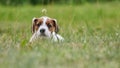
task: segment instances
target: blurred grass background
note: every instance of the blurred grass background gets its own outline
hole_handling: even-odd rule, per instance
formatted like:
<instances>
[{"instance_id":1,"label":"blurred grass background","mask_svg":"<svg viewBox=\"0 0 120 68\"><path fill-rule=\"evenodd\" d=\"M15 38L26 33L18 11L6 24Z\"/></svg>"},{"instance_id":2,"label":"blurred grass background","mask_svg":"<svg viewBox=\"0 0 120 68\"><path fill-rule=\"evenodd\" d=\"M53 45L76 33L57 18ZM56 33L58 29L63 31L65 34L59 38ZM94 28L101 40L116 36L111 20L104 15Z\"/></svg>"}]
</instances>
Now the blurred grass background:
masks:
<instances>
[{"instance_id":1,"label":"blurred grass background","mask_svg":"<svg viewBox=\"0 0 120 68\"><path fill-rule=\"evenodd\" d=\"M12 6L16 6L28 4L35 5L44 5L53 4L57 4L62 5L60 4L64 5L62 4L71 5L78 5L88 3L100 3L113 2L119 2L120 0L0 0L0 4L10 6L8 5Z\"/></svg>"},{"instance_id":2,"label":"blurred grass background","mask_svg":"<svg viewBox=\"0 0 120 68\"><path fill-rule=\"evenodd\" d=\"M39 4L34 4L34 6L26 2L25 4L13 4L15 5L8 4L0 5L0 68L119 68L120 66L120 18L120 11L119 6L120 8L120 4L119 0L112 1L108 2L98 2L101 0L95 0L95 2L86 2L78 4L66 4L66 2L60 3L55 2L51 2L47 4L42 3L42 5L38 3ZM48 9L47 10L47 16L54 18L56 18L60 27L60 31L59 34L63 36L66 40L62 43L55 43L45 40L47 41L43 41L41 40L36 42L29 47L28 41L32 35L31 30L31 22L33 17L39 17L43 15L40 11L44 8ZM9 1L13 1L11 0L6 0ZM0 0L2 4L2 0ZM42 0L40 1L44 1L46 0Z\"/></svg>"}]
</instances>

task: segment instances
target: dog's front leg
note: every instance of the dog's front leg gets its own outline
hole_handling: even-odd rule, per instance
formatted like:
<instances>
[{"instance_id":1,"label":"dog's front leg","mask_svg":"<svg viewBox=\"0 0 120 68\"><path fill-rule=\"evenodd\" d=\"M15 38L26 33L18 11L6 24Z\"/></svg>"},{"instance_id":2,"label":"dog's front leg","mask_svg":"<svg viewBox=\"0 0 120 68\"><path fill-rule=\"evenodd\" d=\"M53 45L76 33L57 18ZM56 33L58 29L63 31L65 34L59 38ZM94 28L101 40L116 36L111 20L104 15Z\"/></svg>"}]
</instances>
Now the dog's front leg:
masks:
<instances>
[{"instance_id":1,"label":"dog's front leg","mask_svg":"<svg viewBox=\"0 0 120 68\"><path fill-rule=\"evenodd\" d=\"M52 32L52 41L57 42L58 40L55 32Z\"/></svg>"},{"instance_id":2,"label":"dog's front leg","mask_svg":"<svg viewBox=\"0 0 120 68\"><path fill-rule=\"evenodd\" d=\"M61 35L57 34L56 35L59 41L64 41L64 39Z\"/></svg>"},{"instance_id":3,"label":"dog's front leg","mask_svg":"<svg viewBox=\"0 0 120 68\"><path fill-rule=\"evenodd\" d=\"M64 38L58 34L57 35L54 31L52 34L52 40L55 42L60 41L64 41Z\"/></svg>"}]
</instances>

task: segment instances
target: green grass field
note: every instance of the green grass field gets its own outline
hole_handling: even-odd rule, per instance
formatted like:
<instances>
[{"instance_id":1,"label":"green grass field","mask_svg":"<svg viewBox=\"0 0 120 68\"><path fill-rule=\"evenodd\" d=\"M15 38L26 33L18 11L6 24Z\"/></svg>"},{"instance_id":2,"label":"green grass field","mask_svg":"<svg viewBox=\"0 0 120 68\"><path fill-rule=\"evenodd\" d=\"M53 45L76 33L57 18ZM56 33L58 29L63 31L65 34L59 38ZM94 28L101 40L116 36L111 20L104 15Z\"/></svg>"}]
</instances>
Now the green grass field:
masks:
<instances>
[{"instance_id":1,"label":"green grass field","mask_svg":"<svg viewBox=\"0 0 120 68\"><path fill-rule=\"evenodd\" d=\"M116 3L86 4L77 6L73 6L69 5L69 6L65 5L63 6L59 5L39 6L24 6L10 7L0 6L0 68L120 68L120 3L118 3L120 2ZM63 36L66 40L62 43L55 43L47 41L41 41L43 40L33 43L30 47L28 43L28 42L31 36L32 36L31 29L31 22L33 17L39 17L43 15L40 11L44 8L48 9L47 10L47 16L54 18L56 18L60 27L60 31L59 34Z\"/></svg>"}]
</instances>

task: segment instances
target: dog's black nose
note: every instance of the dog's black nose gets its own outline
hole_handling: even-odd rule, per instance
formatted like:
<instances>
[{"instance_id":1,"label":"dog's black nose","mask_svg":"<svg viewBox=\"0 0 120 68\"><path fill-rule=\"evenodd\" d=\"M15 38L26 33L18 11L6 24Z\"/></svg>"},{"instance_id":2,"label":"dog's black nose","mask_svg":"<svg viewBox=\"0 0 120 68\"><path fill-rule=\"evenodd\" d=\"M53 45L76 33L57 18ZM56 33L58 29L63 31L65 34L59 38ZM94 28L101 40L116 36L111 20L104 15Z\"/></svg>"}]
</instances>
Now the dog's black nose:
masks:
<instances>
[{"instance_id":1,"label":"dog's black nose","mask_svg":"<svg viewBox=\"0 0 120 68\"><path fill-rule=\"evenodd\" d=\"M40 29L40 33L44 33L45 31L45 29Z\"/></svg>"}]
</instances>

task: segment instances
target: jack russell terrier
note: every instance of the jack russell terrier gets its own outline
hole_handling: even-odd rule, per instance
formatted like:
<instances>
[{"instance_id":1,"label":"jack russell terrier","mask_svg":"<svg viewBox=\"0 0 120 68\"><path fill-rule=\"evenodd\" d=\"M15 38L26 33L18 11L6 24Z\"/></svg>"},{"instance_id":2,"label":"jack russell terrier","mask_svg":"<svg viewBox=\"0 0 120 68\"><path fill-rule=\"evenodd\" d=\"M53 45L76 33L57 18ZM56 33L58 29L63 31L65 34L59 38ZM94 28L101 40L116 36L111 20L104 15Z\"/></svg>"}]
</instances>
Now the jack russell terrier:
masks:
<instances>
[{"instance_id":1,"label":"jack russell terrier","mask_svg":"<svg viewBox=\"0 0 120 68\"><path fill-rule=\"evenodd\" d=\"M32 34L33 34L29 41L30 42L32 42L38 39L47 38L45 39L50 39L55 42L59 41L63 41L65 39L63 37L58 34L57 34L59 29L58 28L57 22L56 19L52 19L52 18L45 16L43 16L39 18L33 18L32 23Z\"/></svg>"}]
</instances>

